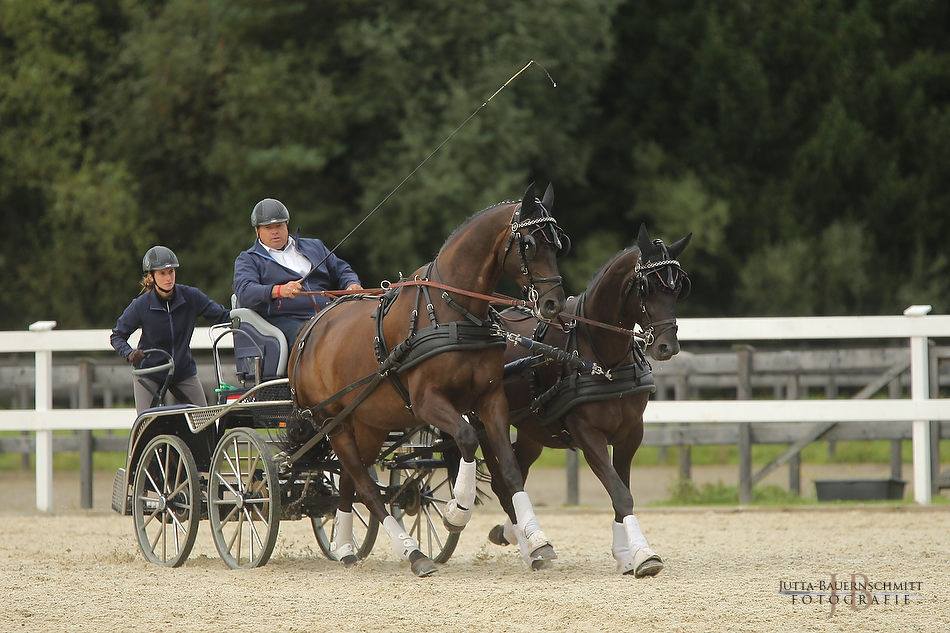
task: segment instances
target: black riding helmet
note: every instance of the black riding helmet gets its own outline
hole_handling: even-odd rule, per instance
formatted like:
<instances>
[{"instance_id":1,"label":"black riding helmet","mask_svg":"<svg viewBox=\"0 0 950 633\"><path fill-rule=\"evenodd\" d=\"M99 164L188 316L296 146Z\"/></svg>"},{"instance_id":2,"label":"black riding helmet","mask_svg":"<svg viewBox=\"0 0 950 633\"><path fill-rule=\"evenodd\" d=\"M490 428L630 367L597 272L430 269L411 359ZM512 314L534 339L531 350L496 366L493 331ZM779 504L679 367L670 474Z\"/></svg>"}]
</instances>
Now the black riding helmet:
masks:
<instances>
[{"instance_id":1,"label":"black riding helmet","mask_svg":"<svg viewBox=\"0 0 950 633\"><path fill-rule=\"evenodd\" d=\"M178 258L172 250L163 246L154 246L145 253L143 260L143 272L149 272L161 269L172 268L179 268L179 263Z\"/></svg>"},{"instance_id":2,"label":"black riding helmet","mask_svg":"<svg viewBox=\"0 0 950 633\"><path fill-rule=\"evenodd\" d=\"M251 223L253 227L278 223L284 223L289 222L290 216L289 212L285 205L276 199L266 198L257 203L253 209L251 215Z\"/></svg>"}]
</instances>

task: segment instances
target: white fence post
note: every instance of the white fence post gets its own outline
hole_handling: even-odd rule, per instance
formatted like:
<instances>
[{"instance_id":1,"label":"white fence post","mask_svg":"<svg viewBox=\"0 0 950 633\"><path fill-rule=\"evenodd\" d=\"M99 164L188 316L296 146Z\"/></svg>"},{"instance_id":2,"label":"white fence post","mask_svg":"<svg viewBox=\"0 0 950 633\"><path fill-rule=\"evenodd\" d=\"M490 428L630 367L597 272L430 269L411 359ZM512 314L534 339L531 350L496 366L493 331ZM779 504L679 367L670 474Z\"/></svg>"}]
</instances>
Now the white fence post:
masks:
<instances>
[{"instance_id":1,"label":"white fence post","mask_svg":"<svg viewBox=\"0 0 950 633\"><path fill-rule=\"evenodd\" d=\"M36 471L36 501L37 509L42 512L51 512L53 504L53 484L52 480L53 448L52 430L47 429L35 431ZM40 413L52 410L52 350L35 350L35 412ZM29 326L30 332L43 333L51 330L56 326L56 321L38 321Z\"/></svg>"},{"instance_id":2,"label":"white fence post","mask_svg":"<svg viewBox=\"0 0 950 633\"><path fill-rule=\"evenodd\" d=\"M914 420L912 424L912 436L914 491L914 500L920 504L931 504L931 469L930 422L926 420ZM912 336L910 340L911 356L911 400L918 401L929 399L930 382L929 377L929 353L928 336ZM931 305L912 305L903 312L907 316L924 316L931 311Z\"/></svg>"}]
</instances>

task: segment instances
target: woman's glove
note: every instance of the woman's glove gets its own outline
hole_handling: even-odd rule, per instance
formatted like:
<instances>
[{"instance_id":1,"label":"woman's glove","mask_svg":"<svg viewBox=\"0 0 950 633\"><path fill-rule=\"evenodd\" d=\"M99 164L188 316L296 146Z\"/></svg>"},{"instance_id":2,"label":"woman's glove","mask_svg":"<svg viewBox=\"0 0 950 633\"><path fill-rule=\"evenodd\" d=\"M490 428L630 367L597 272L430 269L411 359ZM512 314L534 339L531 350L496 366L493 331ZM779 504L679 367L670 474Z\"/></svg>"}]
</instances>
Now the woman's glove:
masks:
<instances>
[{"instance_id":1,"label":"woman's glove","mask_svg":"<svg viewBox=\"0 0 950 633\"><path fill-rule=\"evenodd\" d=\"M139 363L144 359L145 355L143 351L139 349L134 349L126 358L127 362L133 365L137 365Z\"/></svg>"}]
</instances>

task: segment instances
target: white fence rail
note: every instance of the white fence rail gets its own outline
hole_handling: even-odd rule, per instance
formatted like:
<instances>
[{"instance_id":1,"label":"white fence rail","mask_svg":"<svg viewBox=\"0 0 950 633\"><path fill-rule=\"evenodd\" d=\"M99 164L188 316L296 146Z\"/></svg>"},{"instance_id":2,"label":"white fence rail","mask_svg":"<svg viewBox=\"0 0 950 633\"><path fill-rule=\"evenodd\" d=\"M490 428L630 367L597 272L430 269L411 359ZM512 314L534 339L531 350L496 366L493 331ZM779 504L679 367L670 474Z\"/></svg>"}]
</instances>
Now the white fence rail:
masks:
<instances>
[{"instance_id":1,"label":"white fence rail","mask_svg":"<svg viewBox=\"0 0 950 633\"><path fill-rule=\"evenodd\" d=\"M927 505L931 500L931 454L929 424L930 420L950 420L950 399L928 399L928 338L950 338L950 315L924 316L928 309L914 306L904 316L680 319L679 340L684 341L712 341L909 339L911 352L911 399L857 401L853 400L721 401L653 401L646 410L645 422L653 424L714 423L731 424L756 423L783 423L912 421L914 500ZM28 332L0 332L0 353L29 352L36 356L35 408L31 410L0 411L0 431L31 431L36 433L36 498L39 511L51 511L53 502L52 473L52 431L67 429L129 429L136 413L131 409L52 409L51 369L53 352L109 351L109 330L62 331L44 330ZM211 337L208 328L197 328L192 341L193 349L210 349ZM230 347L230 340L222 340L221 347Z\"/></svg>"}]
</instances>

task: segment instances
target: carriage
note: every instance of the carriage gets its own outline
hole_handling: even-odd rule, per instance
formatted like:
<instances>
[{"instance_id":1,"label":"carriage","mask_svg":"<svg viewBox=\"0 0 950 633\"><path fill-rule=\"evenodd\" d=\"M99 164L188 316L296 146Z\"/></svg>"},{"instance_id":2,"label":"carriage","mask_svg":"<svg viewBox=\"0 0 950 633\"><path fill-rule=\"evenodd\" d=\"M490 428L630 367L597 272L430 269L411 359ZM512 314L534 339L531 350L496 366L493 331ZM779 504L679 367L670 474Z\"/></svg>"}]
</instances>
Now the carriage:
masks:
<instances>
[{"instance_id":1,"label":"carriage","mask_svg":"<svg viewBox=\"0 0 950 633\"><path fill-rule=\"evenodd\" d=\"M116 471L111 508L122 515L131 515L138 544L147 561L175 568L186 561L196 540L200 520L207 519L220 558L232 569L264 566L273 552L281 521L309 519L321 552L335 561L333 519L339 500L340 464L325 436L302 458L294 460L284 449L287 424L294 412L286 371L289 347L281 331L248 308L234 308L231 322L212 327L217 402L209 406L180 405L154 406L142 412L131 427L126 466ZM426 425L391 433L371 473L389 509L433 561L446 562L454 550L460 534L447 531L441 520L442 508L452 497L452 481L459 454L454 442ZM363 505L354 506L353 540L359 559L367 556L374 546L380 523ZM239 388L221 383L220 341L232 335ZM135 375L173 373L173 360L153 368L132 370ZM167 377L152 404L158 405L167 386Z\"/></svg>"},{"instance_id":2,"label":"carriage","mask_svg":"<svg viewBox=\"0 0 950 633\"><path fill-rule=\"evenodd\" d=\"M478 499L476 450L480 447L493 489L509 518L493 542L516 544L530 569L545 569L558 556L539 524L523 484L530 462L519 463L509 437L508 370L533 372L537 362L556 361L558 377L526 405L536 415L556 400L562 422L611 492L615 512L613 553L620 571L640 577L657 574L663 565L639 529L629 488L629 465L642 438L642 414L653 386L649 365L636 347L638 325L653 357L661 361L677 352L674 304L688 289L688 279L675 258L689 240L689 235L667 247L641 229L637 246L616 255L593 281L606 289L588 302L608 309L595 320L586 316L584 294L567 304L556 262L570 243L552 215L553 189L538 200L531 185L521 202L508 201L483 209L453 232L432 262L374 294L349 295L322 309L301 332L290 354L282 333L250 309L234 308L232 323L220 326L212 346L219 387L215 405L155 407L143 411L132 428L126 467L116 472L112 508L132 517L139 546L148 560L167 566L182 565L192 549L200 520L207 517L219 556L232 568L263 566L272 554L281 520L309 518L322 552L348 566L370 553L381 525L414 574L425 578L450 557ZM537 320L533 338L505 329L488 308L495 303L528 309L527 317ZM233 335L240 389L221 384L218 343ZM502 275L519 283L528 300L493 294ZM564 342L544 344L542 327L563 316ZM507 344L521 346L532 353L504 365ZM513 396L534 393L543 382L537 375ZM608 437L620 451L610 464L606 444ZM592 420L608 420L610 427L591 433ZM614 337L605 342L587 326L597 326ZM371 512L351 507L358 494ZM327 335L308 345L308 336L319 329ZM542 423L540 446L554 428ZM612 408L591 418L591 406ZM612 405L620 399L629 405L623 410ZM610 349L610 363L597 351ZM429 325L418 327L424 310ZM393 389L376 390L386 380ZM578 322L588 327L577 337ZM148 371L170 371L169 364Z\"/></svg>"}]
</instances>

